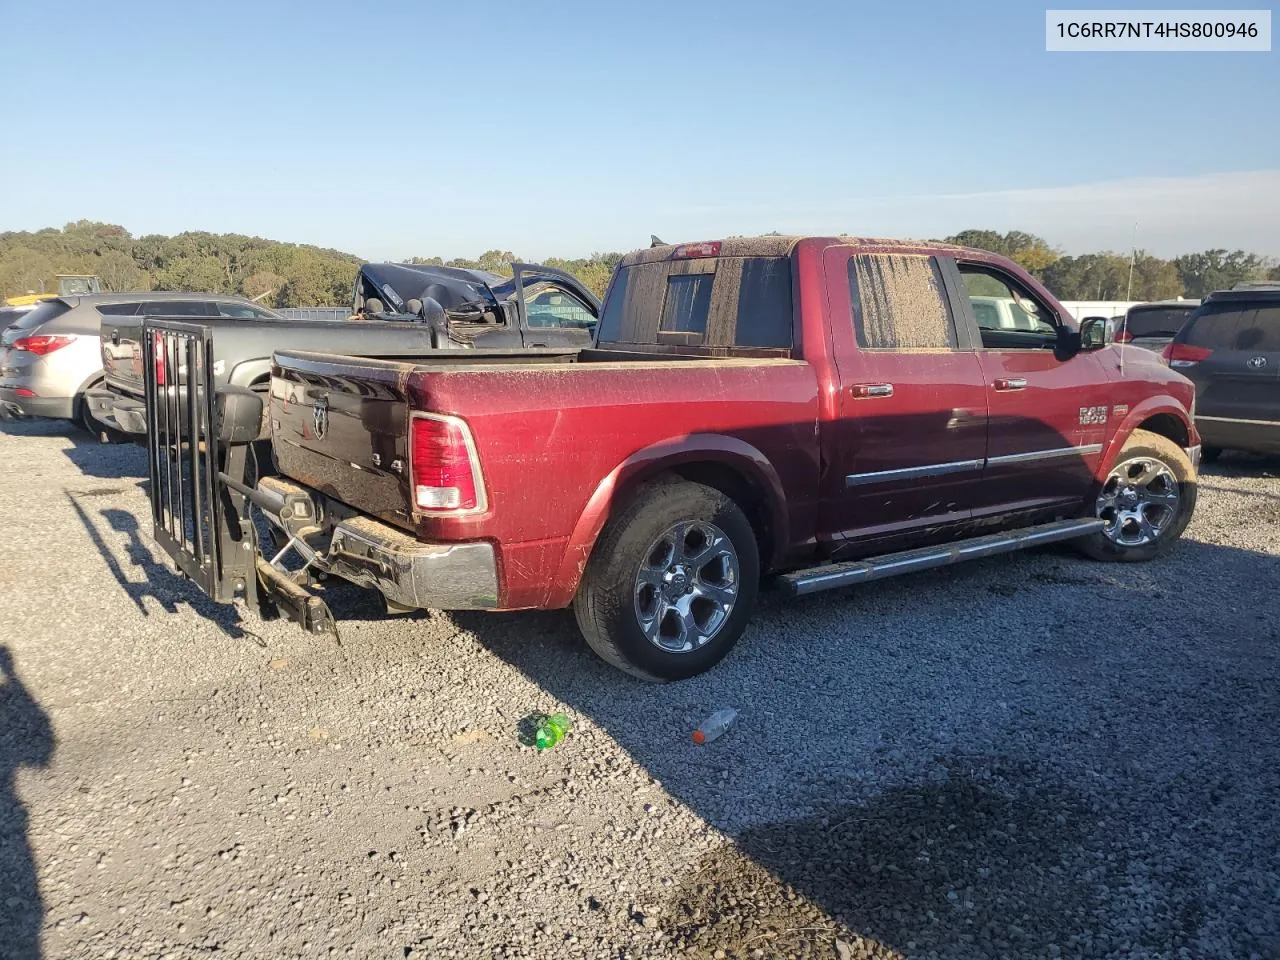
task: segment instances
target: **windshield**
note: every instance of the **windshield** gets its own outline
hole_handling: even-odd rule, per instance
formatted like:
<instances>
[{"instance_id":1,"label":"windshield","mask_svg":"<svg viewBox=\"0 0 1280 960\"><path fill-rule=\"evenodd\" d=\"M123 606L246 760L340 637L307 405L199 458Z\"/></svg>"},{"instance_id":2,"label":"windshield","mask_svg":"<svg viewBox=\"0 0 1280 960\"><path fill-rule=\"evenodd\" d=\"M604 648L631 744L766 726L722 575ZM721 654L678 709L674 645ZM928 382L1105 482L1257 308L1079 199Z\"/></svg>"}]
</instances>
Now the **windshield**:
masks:
<instances>
[{"instance_id":1,"label":"windshield","mask_svg":"<svg viewBox=\"0 0 1280 960\"><path fill-rule=\"evenodd\" d=\"M1194 310L1194 305L1185 307L1157 307L1131 308L1127 313L1126 328L1131 337L1154 337L1163 336L1172 337L1176 335Z\"/></svg>"}]
</instances>

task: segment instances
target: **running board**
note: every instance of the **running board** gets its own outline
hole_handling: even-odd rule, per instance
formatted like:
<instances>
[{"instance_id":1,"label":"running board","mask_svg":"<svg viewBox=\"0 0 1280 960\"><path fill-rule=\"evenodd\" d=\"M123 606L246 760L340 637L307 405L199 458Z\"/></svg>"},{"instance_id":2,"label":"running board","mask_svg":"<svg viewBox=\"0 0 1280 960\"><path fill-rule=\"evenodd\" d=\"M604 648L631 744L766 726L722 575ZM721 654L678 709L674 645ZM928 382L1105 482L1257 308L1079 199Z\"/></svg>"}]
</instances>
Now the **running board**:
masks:
<instances>
[{"instance_id":1,"label":"running board","mask_svg":"<svg viewBox=\"0 0 1280 960\"><path fill-rule=\"evenodd\" d=\"M852 561L813 567L784 574L776 579L785 594L800 596L897 575L1020 550L1044 544L1076 538L1099 532L1105 524L1099 519L1058 520L1047 524L961 540L942 545L921 548Z\"/></svg>"}]
</instances>

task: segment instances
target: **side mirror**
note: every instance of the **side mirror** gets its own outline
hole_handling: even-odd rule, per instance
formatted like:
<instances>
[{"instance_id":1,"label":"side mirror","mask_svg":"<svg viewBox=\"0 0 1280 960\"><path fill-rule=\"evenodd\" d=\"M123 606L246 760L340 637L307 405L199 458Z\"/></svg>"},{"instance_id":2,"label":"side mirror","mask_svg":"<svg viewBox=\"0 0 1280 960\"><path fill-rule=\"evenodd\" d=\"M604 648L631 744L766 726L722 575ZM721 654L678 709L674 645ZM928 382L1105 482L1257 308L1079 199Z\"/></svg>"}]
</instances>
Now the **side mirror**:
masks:
<instances>
[{"instance_id":1,"label":"side mirror","mask_svg":"<svg viewBox=\"0 0 1280 960\"><path fill-rule=\"evenodd\" d=\"M1080 325L1080 350L1085 351L1092 351L1102 349L1113 341L1113 331L1110 319L1095 316L1085 318Z\"/></svg>"},{"instance_id":2,"label":"side mirror","mask_svg":"<svg viewBox=\"0 0 1280 960\"><path fill-rule=\"evenodd\" d=\"M263 400L261 395L249 388L233 386L223 386L216 389L215 412L218 440L228 444L246 444L257 440L262 429L263 411Z\"/></svg>"}]
</instances>

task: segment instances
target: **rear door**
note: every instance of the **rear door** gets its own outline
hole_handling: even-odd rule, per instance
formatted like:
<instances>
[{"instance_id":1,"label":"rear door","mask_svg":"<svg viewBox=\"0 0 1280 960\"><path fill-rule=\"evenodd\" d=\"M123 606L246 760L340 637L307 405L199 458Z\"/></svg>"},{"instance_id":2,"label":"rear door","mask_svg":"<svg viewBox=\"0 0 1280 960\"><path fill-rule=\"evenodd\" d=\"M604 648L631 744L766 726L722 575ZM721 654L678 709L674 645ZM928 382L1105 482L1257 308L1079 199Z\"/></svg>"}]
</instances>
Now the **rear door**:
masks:
<instances>
[{"instance_id":1,"label":"rear door","mask_svg":"<svg viewBox=\"0 0 1280 960\"><path fill-rule=\"evenodd\" d=\"M1196 386L1197 423L1204 420L1211 431L1215 424L1248 424L1255 421L1280 422L1280 297L1272 300L1225 298L1206 302L1196 313L1172 348L1171 366L1192 379Z\"/></svg>"},{"instance_id":2,"label":"rear door","mask_svg":"<svg viewBox=\"0 0 1280 960\"><path fill-rule=\"evenodd\" d=\"M839 373L839 419L824 426L825 505L830 520L823 525L839 546L870 547L875 541L920 533L930 527L969 520L982 473L987 441L987 404L983 373L974 345L958 325L937 258L919 255L860 253L849 247L832 247L823 252L834 353Z\"/></svg>"},{"instance_id":3,"label":"rear door","mask_svg":"<svg viewBox=\"0 0 1280 960\"><path fill-rule=\"evenodd\" d=\"M975 517L1074 506L1088 497L1107 437L1115 428L1109 404L1109 380L1094 352L1080 352L1062 359L1058 354L1059 329L1065 321L1017 276L986 262L957 261L948 273L951 283L959 288L966 320L981 344L978 356L984 374L988 420L987 461L975 507ZM993 302L1004 319L998 326L984 321Z\"/></svg>"}]
</instances>

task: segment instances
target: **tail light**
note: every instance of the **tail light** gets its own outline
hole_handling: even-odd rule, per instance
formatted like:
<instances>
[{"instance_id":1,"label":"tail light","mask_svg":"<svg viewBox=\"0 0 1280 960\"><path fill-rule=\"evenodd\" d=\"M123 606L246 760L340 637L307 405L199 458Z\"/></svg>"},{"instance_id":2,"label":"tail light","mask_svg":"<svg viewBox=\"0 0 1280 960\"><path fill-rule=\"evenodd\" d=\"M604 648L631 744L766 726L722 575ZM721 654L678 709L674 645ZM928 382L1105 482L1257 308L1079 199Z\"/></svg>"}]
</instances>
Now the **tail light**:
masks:
<instances>
[{"instance_id":1,"label":"tail light","mask_svg":"<svg viewBox=\"0 0 1280 960\"><path fill-rule=\"evenodd\" d=\"M686 259L716 257L720 255L721 245L720 241L688 244L678 246L671 256L672 259Z\"/></svg>"},{"instance_id":2,"label":"tail light","mask_svg":"<svg viewBox=\"0 0 1280 960\"><path fill-rule=\"evenodd\" d=\"M1185 368L1193 366L1209 357L1213 351L1208 348L1193 346L1184 343L1172 342L1164 348L1160 356L1163 363L1173 368Z\"/></svg>"},{"instance_id":3,"label":"tail light","mask_svg":"<svg viewBox=\"0 0 1280 960\"><path fill-rule=\"evenodd\" d=\"M45 356L73 343L75 338L67 336L31 336L17 339L12 344L12 349L28 352L40 356Z\"/></svg>"},{"instance_id":4,"label":"tail light","mask_svg":"<svg viewBox=\"0 0 1280 960\"><path fill-rule=\"evenodd\" d=\"M37 394L29 388L21 387L15 389L15 395L20 398L36 398Z\"/></svg>"},{"instance_id":5,"label":"tail light","mask_svg":"<svg viewBox=\"0 0 1280 960\"><path fill-rule=\"evenodd\" d=\"M471 511L483 506L483 488L473 441L467 423L455 417L418 414L411 419L411 479L414 507L420 511Z\"/></svg>"},{"instance_id":6,"label":"tail light","mask_svg":"<svg viewBox=\"0 0 1280 960\"><path fill-rule=\"evenodd\" d=\"M1115 334L1114 341L1118 343L1127 343L1133 341L1133 335L1128 331L1122 329Z\"/></svg>"},{"instance_id":7,"label":"tail light","mask_svg":"<svg viewBox=\"0 0 1280 960\"><path fill-rule=\"evenodd\" d=\"M155 382L156 386L164 386L166 382L166 367L165 348L162 333L153 330L152 336Z\"/></svg>"}]
</instances>

